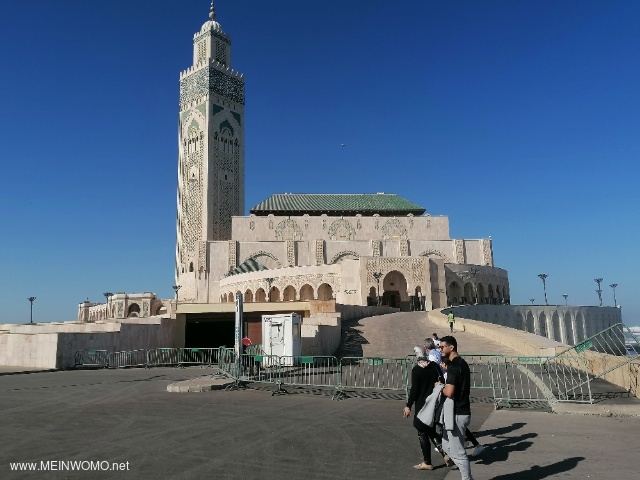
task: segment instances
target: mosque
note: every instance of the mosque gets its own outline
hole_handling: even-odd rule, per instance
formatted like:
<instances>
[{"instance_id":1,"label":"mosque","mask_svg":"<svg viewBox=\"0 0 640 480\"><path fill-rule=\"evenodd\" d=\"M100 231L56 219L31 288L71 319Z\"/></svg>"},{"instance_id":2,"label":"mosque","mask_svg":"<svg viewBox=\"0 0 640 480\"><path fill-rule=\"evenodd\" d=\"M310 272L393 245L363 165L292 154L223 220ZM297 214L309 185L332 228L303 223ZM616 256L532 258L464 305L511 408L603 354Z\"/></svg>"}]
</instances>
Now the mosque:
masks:
<instances>
[{"instance_id":1,"label":"mosque","mask_svg":"<svg viewBox=\"0 0 640 480\"><path fill-rule=\"evenodd\" d=\"M233 304L236 294L241 294L245 304L260 303L266 312L277 307L268 303L331 301L338 305L363 306L384 306L406 310L428 310L467 303L509 304L509 286L507 272L494 266L491 239L450 239L448 217L427 214L426 209L396 194L378 193L317 194L295 193L275 194L250 209L250 215L245 217L244 134L244 76L231 68L231 40L217 20L212 3L209 19L193 37L193 65L180 74L179 144L176 266L177 312L204 322L209 314L229 310L220 305Z\"/></svg>"},{"instance_id":2,"label":"mosque","mask_svg":"<svg viewBox=\"0 0 640 480\"><path fill-rule=\"evenodd\" d=\"M217 21L212 3L209 19L193 37L193 65L180 74L178 179L174 299L158 299L154 293L104 293L105 303L80 302L76 322L0 325L0 364L53 368L72 368L76 351L116 352L165 347L214 347L234 344L235 298L243 298L243 333L255 344L262 343L262 315L294 312L302 316L301 335L302 355L332 355L342 341L341 321L408 310L439 310L456 305L456 316L526 331L571 346L621 321L620 308L546 305L511 305L507 271L495 266L491 238L475 239L450 238L448 217L428 214L425 208L394 193L276 193L248 210L245 216L244 191L244 76L231 68L231 40ZM381 317L380 321L393 321L394 315Z\"/></svg>"}]
</instances>

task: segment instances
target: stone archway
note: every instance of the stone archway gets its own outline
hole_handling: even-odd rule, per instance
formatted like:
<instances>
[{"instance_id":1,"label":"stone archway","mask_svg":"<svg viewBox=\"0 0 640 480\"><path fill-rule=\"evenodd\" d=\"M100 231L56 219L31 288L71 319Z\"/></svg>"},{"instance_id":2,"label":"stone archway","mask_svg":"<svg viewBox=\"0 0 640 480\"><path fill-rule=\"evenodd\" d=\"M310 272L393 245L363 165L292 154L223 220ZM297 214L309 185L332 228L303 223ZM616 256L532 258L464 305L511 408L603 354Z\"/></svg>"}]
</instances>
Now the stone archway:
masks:
<instances>
[{"instance_id":1,"label":"stone archway","mask_svg":"<svg viewBox=\"0 0 640 480\"><path fill-rule=\"evenodd\" d=\"M135 303L132 303L129 307L127 313L127 317L139 317L140 315L140 308L139 304Z\"/></svg>"},{"instance_id":2,"label":"stone archway","mask_svg":"<svg viewBox=\"0 0 640 480\"><path fill-rule=\"evenodd\" d=\"M458 305L462 303L462 290L460 286L457 281L452 281L448 286L447 290L447 294L448 300L449 305Z\"/></svg>"},{"instance_id":3,"label":"stone archway","mask_svg":"<svg viewBox=\"0 0 640 480\"><path fill-rule=\"evenodd\" d=\"M326 283L322 283L318 288L318 300L331 300L333 297L333 291L332 286Z\"/></svg>"},{"instance_id":4,"label":"stone archway","mask_svg":"<svg viewBox=\"0 0 640 480\"><path fill-rule=\"evenodd\" d=\"M394 270L387 273L381 283L383 304L395 308L401 308L402 302L409 302L409 297L406 278L399 270Z\"/></svg>"},{"instance_id":5,"label":"stone archway","mask_svg":"<svg viewBox=\"0 0 640 480\"><path fill-rule=\"evenodd\" d=\"M575 341L575 335L573 327L573 323L569 312L565 312L564 317L564 324L566 339L566 343L569 345L574 345L578 342Z\"/></svg>"},{"instance_id":6,"label":"stone archway","mask_svg":"<svg viewBox=\"0 0 640 480\"><path fill-rule=\"evenodd\" d=\"M248 288L245 292L244 298L244 302L253 302L253 292L249 289Z\"/></svg>"},{"instance_id":7,"label":"stone archway","mask_svg":"<svg viewBox=\"0 0 640 480\"><path fill-rule=\"evenodd\" d=\"M255 301L258 302L266 302L266 293L264 289L260 287L260 288L257 289L255 295Z\"/></svg>"},{"instance_id":8,"label":"stone archway","mask_svg":"<svg viewBox=\"0 0 640 480\"><path fill-rule=\"evenodd\" d=\"M295 301L296 297L296 292L295 288L291 285L289 285L284 289L283 294L283 301Z\"/></svg>"},{"instance_id":9,"label":"stone archway","mask_svg":"<svg viewBox=\"0 0 640 480\"><path fill-rule=\"evenodd\" d=\"M310 284L305 284L300 288L299 299L302 301L306 301L313 300L314 298L314 293L313 288Z\"/></svg>"}]
</instances>

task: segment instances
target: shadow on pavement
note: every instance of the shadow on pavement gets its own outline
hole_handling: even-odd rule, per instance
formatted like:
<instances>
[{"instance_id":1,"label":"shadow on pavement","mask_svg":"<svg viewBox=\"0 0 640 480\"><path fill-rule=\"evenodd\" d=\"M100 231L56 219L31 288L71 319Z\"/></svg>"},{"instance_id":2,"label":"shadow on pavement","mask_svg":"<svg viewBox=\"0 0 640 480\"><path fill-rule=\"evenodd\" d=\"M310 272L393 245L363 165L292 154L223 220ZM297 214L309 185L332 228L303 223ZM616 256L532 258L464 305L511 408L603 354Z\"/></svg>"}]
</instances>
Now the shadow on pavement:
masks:
<instances>
[{"instance_id":1,"label":"shadow on pavement","mask_svg":"<svg viewBox=\"0 0 640 480\"><path fill-rule=\"evenodd\" d=\"M580 461L585 460L585 457L573 457L545 466L540 466L536 465L527 470L496 476L491 480L539 480L552 477L563 472L567 472L575 468Z\"/></svg>"},{"instance_id":2,"label":"shadow on pavement","mask_svg":"<svg viewBox=\"0 0 640 480\"><path fill-rule=\"evenodd\" d=\"M362 337L362 330L358 330L356 327L361 325L358 320L351 320L342 322L342 339L340 344L334 355L338 358L349 357L363 357L363 344L370 344L363 335Z\"/></svg>"},{"instance_id":3,"label":"shadow on pavement","mask_svg":"<svg viewBox=\"0 0 640 480\"><path fill-rule=\"evenodd\" d=\"M475 432L475 436L477 437L496 436L505 434L510 433L527 425L527 423L523 422L516 422L511 425L503 427Z\"/></svg>"},{"instance_id":4,"label":"shadow on pavement","mask_svg":"<svg viewBox=\"0 0 640 480\"><path fill-rule=\"evenodd\" d=\"M482 457L478 460L477 464L488 465L497 462L503 462L507 460L511 452L520 451L524 451L533 445L533 442L527 440L537 437L538 433L528 433L514 437L508 437L493 443L487 445L488 449L483 452Z\"/></svg>"}]
</instances>

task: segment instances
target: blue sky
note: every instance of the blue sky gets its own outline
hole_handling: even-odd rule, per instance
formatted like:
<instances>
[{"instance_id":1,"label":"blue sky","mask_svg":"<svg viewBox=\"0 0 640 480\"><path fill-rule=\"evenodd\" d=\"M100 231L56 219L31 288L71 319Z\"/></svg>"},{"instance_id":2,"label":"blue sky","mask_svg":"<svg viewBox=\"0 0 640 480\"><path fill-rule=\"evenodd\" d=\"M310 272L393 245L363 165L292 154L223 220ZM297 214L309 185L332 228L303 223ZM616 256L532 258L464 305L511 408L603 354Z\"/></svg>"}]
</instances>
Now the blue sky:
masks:
<instances>
[{"instance_id":1,"label":"blue sky","mask_svg":"<svg viewBox=\"0 0 640 480\"><path fill-rule=\"evenodd\" d=\"M452 238L493 238L495 265L509 270L512 303L543 302L542 284L536 274L546 272L549 303L563 304L563 292L572 304L597 305L595 277L603 277L604 305L614 304L610 283L618 283L617 296L626 324L640 325L639 285L638 162L640 150L640 34L640 1L436 1L416 0L216 1L218 20L233 40L232 67L246 75L246 209L275 193L397 193L423 206L433 215L449 215ZM103 291L154 292L163 298L172 296L174 256L179 72L192 64L192 36L207 19L208 1L25 1L4 3L0 24L0 136L3 173L0 177L0 229L2 266L0 324L29 321L29 296L35 296L35 321L75 320L80 300L101 301Z\"/></svg>"}]
</instances>

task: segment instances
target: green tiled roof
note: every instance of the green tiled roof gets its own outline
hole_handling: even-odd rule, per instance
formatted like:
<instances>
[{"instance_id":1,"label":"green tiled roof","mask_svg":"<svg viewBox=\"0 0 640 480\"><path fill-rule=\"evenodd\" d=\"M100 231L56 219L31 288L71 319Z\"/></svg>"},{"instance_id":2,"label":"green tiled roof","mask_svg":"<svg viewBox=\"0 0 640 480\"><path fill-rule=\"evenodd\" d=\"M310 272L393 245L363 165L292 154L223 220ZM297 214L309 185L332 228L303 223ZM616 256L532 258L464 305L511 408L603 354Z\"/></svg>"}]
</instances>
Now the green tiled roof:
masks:
<instances>
[{"instance_id":1,"label":"green tiled roof","mask_svg":"<svg viewBox=\"0 0 640 480\"><path fill-rule=\"evenodd\" d=\"M243 273L253 272L255 271L268 270L265 266L254 258L250 258L235 268L229 271L225 276L226 277Z\"/></svg>"},{"instance_id":2,"label":"green tiled roof","mask_svg":"<svg viewBox=\"0 0 640 480\"><path fill-rule=\"evenodd\" d=\"M307 213L311 215L330 214L334 213L355 215L359 213L365 215L379 214L384 215L406 215L410 213L416 215L421 215L425 212L424 208L395 194L275 194L252 208L250 212L257 215L266 215L270 214L279 215L287 214L300 215Z\"/></svg>"}]
</instances>

